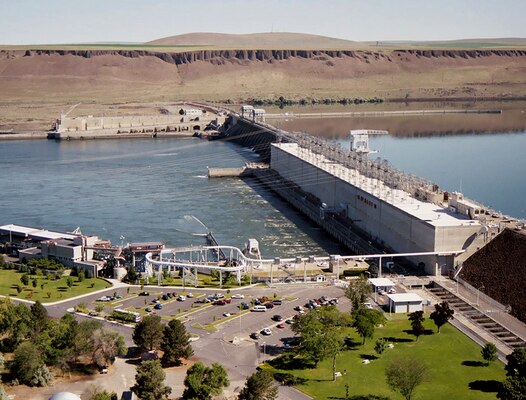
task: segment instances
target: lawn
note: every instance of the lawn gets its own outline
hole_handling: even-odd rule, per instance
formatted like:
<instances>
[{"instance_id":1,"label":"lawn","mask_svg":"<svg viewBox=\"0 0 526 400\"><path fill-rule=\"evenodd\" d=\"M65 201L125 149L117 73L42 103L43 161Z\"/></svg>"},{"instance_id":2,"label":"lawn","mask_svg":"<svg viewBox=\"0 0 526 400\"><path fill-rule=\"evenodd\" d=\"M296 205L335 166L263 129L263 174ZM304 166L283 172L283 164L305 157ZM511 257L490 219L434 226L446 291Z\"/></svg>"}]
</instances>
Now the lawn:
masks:
<instances>
[{"instance_id":1,"label":"lawn","mask_svg":"<svg viewBox=\"0 0 526 400\"><path fill-rule=\"evenodd\" d=\"M72 277L73 281L73 286L68 288L67 281L67 276L57 280L48 279L44 276L30 275L30 280L28 285L24 286L20 280L23 274L15 270L0 270L0 295L9 296L13 298L17 298L34 301L39 300L43 303L66 299L98 290L111 287L111 284L101 279L85 279L79 283L77 277ZM17 290L17 285L21 286L23 290L19 294ZM37 284L34 288L32 282L35 277L37 280Z\"/></svg>"},{"instance_id":2,"label":"lawn","mask_svg":"<svg viewBox=\"0 0 526 400\"><path fill-rule=\"evenodd\" d=\"M346 383L349 388L349 399L355 400L376 399L402 399L401 395L390 390L386 382L384 371L389 362L398 357L412 356L422 360L427 364L429 371L429 379L415 390L414 399L442 399L446 400L459 399L496 399L496 381L503 381L505 376L503 364L497 361L487 367L481 363L480 346L473 342L450 324L443 326L440 334L436 334L436 329L432 321L426 319L425 326L431 331L419 338L418 342L414 341L414 337L405 331L411 329L407 319L392 319L383 327L377 329L373 340L369 340L362 347L361 340L353 330L348 330L353 344L337 358L336 369L344 375L332 382L332 360L325 360L315 369L275 370L281 372L288 372L306 381L296 387L316 399L346 399ZM384 354L375 360L374 343L380 337L391 338L389 342L394 344L394 348L385 350ZM370 365L362 364L365 358L372 358Z\"/></svg>"}]
</instances>

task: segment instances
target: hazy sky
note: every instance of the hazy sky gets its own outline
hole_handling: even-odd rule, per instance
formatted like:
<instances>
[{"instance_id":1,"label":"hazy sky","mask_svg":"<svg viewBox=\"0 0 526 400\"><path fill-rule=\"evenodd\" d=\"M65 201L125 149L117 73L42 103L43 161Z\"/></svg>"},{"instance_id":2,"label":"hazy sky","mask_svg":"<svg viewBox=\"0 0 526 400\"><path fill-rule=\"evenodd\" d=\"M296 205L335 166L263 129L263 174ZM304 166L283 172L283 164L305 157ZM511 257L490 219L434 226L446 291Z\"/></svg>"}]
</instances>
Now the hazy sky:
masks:
<instances>
[{"instance_id":1,"label":"hazy sky","mask_svg":"<svg viewBox=\"0 0 526 400\"><path fill-rule=\"evenodd\" d=\"M0 44L40 44L114 41L115 42L142 42L173 35L192 32L248 33L277 31L309 33L360 41L379 40L436 40L489 37L526 37L526 0L297 0L91 0L0 0Z\"/></svg>"}]
</instances>

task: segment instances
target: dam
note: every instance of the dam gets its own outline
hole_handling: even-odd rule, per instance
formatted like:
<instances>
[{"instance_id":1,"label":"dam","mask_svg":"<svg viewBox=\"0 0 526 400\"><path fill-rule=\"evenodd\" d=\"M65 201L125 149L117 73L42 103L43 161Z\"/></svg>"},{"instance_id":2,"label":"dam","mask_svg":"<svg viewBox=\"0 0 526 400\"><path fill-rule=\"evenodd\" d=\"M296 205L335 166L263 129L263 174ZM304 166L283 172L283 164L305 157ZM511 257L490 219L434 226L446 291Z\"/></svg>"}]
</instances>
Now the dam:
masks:
<instances>
[{"instance_id":1,"label":"dam","mask_svg":"<svg viewBox=\"0 0 526 400\"><path fill-rule=\"evenodd\" d=\"M340 242L357 254L372 254L419 253L405 258L429 275L445 275L457 269L465 259L501 231L496 213L483 205L465 198L462 193L442 191L436 184L398 170L384 160L371 160L366 155L344 149L340 146L307 134L283 131L254 118L248 118L231 111L221 138L254 149L271 167L257 171L254 176Z\"/></svg>"}]
</instances>

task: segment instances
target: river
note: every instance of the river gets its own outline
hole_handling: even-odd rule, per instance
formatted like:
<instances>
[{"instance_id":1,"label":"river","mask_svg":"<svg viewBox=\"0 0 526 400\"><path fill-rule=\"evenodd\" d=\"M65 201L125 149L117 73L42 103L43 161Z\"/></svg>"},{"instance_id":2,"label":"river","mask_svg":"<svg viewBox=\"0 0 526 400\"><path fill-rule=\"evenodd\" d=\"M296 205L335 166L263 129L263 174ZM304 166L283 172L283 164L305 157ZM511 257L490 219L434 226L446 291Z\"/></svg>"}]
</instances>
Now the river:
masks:
<instances>
[{"instance_id":1,"label":"river","mask_svg":"<svg viewBox=\"0 0 526 400\"><path fill-rule=\"evenodd\" d=\"M204 244L204 239L191 233L204 233L205 229L190 216L194 216L212 230L220 243L242 247L248 238L256 238L259 242L263 257L285 257L348 253L330 240L325 234L255 181L235 179L207 179L207 166L214 167L242 166L246 161L257 161L257 154L227 142L209 142L194 138L140 139L65 141L0 141L0 224L16 224L70 232L79 226L85 234L94 234L118 244L122 242L163 241L172 246ZM348 130L358 128L389 129L392 135L371 137L371 147L380 151L377 155L399 168L434 181L445 190L461 190L469 197L515 217L526 218L526 155L526 133L522 123L520 110L513 109L517 125L503 129L487 115L471 115L464 118L475 120L477 129L463 120L461 133L452 131L450 117L460 121L459 116L442 116L441 123L437 123L436 117L369 118L365 121L351 118L282 120L276 123L286 129L306 131L348 145ZM509 121L504 113L493 118ZM477 116L487 120L484 125Z\"/></svg>"}]
</instances>

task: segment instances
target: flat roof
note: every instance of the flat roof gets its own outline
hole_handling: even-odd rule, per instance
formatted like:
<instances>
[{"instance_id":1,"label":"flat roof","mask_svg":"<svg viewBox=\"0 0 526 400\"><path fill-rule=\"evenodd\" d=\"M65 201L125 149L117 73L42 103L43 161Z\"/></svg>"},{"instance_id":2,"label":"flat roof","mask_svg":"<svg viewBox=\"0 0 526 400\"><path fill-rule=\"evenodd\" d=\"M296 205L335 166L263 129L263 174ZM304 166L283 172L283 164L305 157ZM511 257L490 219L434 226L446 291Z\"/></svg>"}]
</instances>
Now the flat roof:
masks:
<instances>
[{"instance_id":1,"label":"flat roof","mask_svg":"<svg viewBox=\"0 0 526 400\"><path fill-rule=\"evenodd\" d=\"M390 279L386 278L371 278L370 277L369 282L376 287L380 287L395 286L395 282L394 284Z\"/></svg>"},{"instance_id":2,"label":"flat roof","mask_svg":"<svg viewBox=\"0 0 526 400\"><path fill-rule=\"evenodd\" d=\"M396 303L405 302L423 302L423 300L418 294L414 293L399 293L395 294L387 294L387 297L392 301Z\"/></svg>"},{"instance_id":3,"label":"flat roof","mask_svg":"<svg viewBox=\"0 0 526 400\"><path fill-rule=\"evenodd\" d=\"M452 212L449 208L432 203L419 200L415 198L409 193L399 189L394 189L388 186L381 180L365 176L358 171L344 166L334 161L327 158L321 154L315 153L307 148L300 147L297 143L273 143L272 145L290 154L295 156L308 163L362 190L372 197L391 205L425 222L437 227L480 225L478 221L472 220L463 215Z\"/></svg>"},{"instance_id":4,"label":"flat roof","mask_svg":"<svg viewBox=\"0 0 526 400\"><path fill-rule=\"evenodd\" d=\"M62 238L67 239L73 239L77 236L70 234L51 231L35 228L11 224L7 225L0 226L0 231L4 233L11 233L16 235L20 235L43 239L58 239Z\"/></svg>"}]
</instances>

